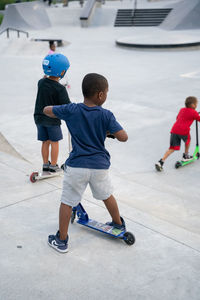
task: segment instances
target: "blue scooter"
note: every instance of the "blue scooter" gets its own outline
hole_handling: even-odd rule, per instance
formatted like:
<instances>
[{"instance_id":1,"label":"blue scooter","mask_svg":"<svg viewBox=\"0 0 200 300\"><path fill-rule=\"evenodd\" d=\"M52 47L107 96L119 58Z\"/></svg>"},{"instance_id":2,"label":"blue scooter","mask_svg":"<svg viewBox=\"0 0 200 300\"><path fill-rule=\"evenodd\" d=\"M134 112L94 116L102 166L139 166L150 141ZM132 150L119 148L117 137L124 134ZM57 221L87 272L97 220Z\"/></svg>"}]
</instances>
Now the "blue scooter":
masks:
<instances>
[{"instance_id":1,"label":"blue scooter","mask_svg":"<svg viewBox=\"0 0 200 300\"><path fill-rule=\"evenodd\" d=\"M109 225L102 223L98 222L95 220L89 218L87 213L83 207L81 203L80 202L77 206L72 209L71 223L73 223L77 215L78 218L77 223L90 228L106 234L111 236L115 238L123 239L125 243L129 245L133 245L135 242L135 238L133 234L132 233L125 230L121 230Z\"/></svg>"}]
</instances>

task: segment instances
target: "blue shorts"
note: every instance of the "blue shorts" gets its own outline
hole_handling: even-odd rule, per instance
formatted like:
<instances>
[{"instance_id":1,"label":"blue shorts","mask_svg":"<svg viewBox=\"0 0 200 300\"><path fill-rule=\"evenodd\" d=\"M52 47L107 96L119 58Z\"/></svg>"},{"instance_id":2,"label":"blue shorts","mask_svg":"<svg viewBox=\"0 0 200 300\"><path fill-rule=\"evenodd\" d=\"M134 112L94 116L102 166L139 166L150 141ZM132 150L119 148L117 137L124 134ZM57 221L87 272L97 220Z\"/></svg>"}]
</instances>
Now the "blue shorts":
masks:
<instances>
[{"instance_id":1,"label":"blue shorts","mask_svg":"<svg viewBox=\"0 0 200 300\"><path fill-rule=\"evenodd\" d=\"M38 132L38 140L42 141L46 141L49 140L53 142L55 142L63 139L62 131L60 126L59 125L51 126L45 126L37 124L36 124Z\"/></svg>"}]
</instances>

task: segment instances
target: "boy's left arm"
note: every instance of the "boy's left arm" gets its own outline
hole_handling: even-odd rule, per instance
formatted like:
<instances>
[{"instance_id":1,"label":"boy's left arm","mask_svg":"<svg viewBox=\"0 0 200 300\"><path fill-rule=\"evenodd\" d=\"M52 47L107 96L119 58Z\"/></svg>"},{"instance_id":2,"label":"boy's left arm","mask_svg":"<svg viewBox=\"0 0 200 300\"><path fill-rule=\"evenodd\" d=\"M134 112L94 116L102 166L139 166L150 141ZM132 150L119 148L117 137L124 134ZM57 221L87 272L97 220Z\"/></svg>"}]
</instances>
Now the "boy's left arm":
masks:
<instances>
[{"instance_id":1,"label":"boy's left arm","mask_svg":"<svg viewBox=\"0 0 200 300\"><path fill-rule=\"evenodd\" d=\"M53 112L53 106L46 106L45 108L44 106L43 113L49 117L53 118L57 118Z\"/></svg>"}]
</instances>

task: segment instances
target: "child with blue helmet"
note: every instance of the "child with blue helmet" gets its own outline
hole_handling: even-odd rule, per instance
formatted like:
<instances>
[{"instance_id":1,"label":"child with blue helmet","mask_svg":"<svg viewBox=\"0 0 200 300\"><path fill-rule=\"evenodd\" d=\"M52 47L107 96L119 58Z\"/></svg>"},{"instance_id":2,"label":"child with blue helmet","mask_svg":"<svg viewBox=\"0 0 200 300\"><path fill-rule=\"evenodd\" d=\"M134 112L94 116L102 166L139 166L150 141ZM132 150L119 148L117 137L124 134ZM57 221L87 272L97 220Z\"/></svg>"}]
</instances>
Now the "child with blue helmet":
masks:
<instances>
[{"instance_id":1,"label":"child with blue helmet","mask_svg":"<svg viewBox=\"0 0 200 300\"><path fill-rule=\"evenodd\" d=\"M61 123L60 119L56 118L51 118L45 115L43 112L44 107L48 105L59 105L71 103L67 92L64 86L59 83L59 80L64 77L70 65L67 57L61 54L52 54L45 57L42 63L44 73L46 76L38 81L38 88L36 101L35 105L34 116L35 123L37 127L38 136L38 140L42 141L42 145L41 150L43 161L43 171L58 172L60 169L57 164L58 155L59 151L59 140L63 139L61 128ZM49 149L51 145L51 161L49 161Z\"/></svg>"},{"instance_id":2,"label":"child with blue helmet","mask_svg":"<svg viewBox=\"0 0 200 300\"><path fill-rule=\"evenodd\" d=\"M54 235L49 235L48 240L49 245L58 251L64 253L68 251L68 228L73 207L78 205L87 186L89 184L94 198L103 202L112 218L111 222L105 223L121 230L125 230L125 223L119 212L117 203L112 193L112 185L109 177L110 155L105 146L105 140L108 135L114 136L118 140L122 142L126 142L128 138L127 133L117 121L112 112L101 107L106 100L108 89L108 83L105 77L99 74L91 73L85 76L82 83L82 90L84 98L84 103L71 103L67 105L55 106L48 106L44 108L44 113L48 116L53 118L57 117L65 121L72 138L72 150L65 164L65 168L59 216L59 231Z\"/></svg>"}]
</instances>

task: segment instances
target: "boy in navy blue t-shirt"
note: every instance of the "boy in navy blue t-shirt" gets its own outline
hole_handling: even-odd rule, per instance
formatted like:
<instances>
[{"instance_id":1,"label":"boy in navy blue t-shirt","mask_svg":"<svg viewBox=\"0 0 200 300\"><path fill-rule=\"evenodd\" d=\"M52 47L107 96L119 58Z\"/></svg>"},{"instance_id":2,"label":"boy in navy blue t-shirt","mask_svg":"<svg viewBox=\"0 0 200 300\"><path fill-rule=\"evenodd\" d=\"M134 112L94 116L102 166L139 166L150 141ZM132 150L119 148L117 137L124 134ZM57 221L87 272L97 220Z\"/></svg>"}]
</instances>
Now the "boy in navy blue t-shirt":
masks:
<instances>
[{"instance_id":1,"label":"boy in navy blue t-shirt","mask_svg":"<svg viewBox=\"0 0 200 300\"><path fill-rule=\"evenodd\" d=\"M68 228L73 207L78 205L87 186L89 184L94 198L103 201L112 218L112 222L106 223L120 229L125 229L125 223L119 212L117 203L112 193L112 188L108 172L110 164L110 156L104 145L105 140L107 135L111 134L121 142L125 142L128 138L127 134L116 120L112 112L101 107L106 100L108 89L108 82L104 76L94 73L90 73L85 76L82 83L82 90L85 102L76 104L74 103L58 106L48 106L44 108L44 113L48 116L54 118L56 117L65 121L72 138L72 150L65 164L65 169L59 217L59 231L54 235L48 236L48 244L60 252L68 252Z\"/></svg>"}]
</instances>

